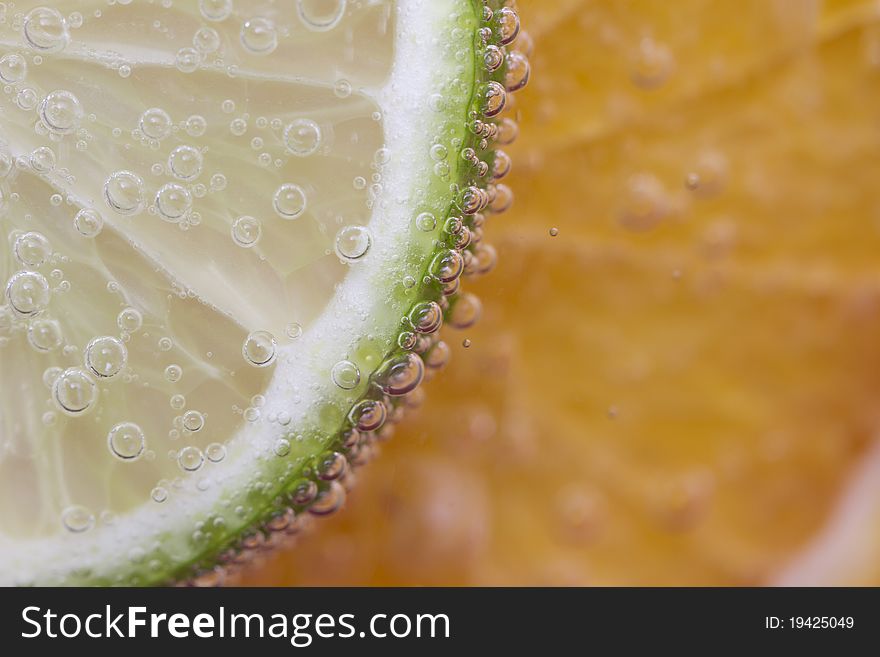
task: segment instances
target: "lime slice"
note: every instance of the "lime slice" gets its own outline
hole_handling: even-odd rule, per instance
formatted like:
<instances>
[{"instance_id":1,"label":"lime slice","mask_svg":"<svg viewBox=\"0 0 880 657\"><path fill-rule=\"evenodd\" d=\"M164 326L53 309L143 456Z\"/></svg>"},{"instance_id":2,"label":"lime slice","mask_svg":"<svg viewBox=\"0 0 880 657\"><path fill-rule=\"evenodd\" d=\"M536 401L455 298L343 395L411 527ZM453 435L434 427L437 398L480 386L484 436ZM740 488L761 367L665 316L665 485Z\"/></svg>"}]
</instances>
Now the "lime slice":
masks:
<instances>
[{"instance_id":1,"label":"lime slice","mask_svg":"<svg viewBox=\"0 0 880 657\"><path fill-rule=\"evenodd\" d=\"M465 327L480 315L477 298L458 290L461 273L486 273L494 263L495 252L480 239L486 214L507 209L511 192L497 181L509 170L509 158L495 146L513 139L516 124L502 116L508 93L528 80L526 56L510 47L520 28L511 3L476 0L323 0L272 1L182 0L172 2L19 2L0 12L0 140L1 222L9 243L0 252L0 366L3 385L0 436L0 582L19 584L145 584L188 580L213 581L251 554L300 530L309 517L339 509L352 482L351 467L364 462L407 405L417 403L425 373L444 365L448 350L435 334L443 321Z\"/></svg>"}]
</instances>

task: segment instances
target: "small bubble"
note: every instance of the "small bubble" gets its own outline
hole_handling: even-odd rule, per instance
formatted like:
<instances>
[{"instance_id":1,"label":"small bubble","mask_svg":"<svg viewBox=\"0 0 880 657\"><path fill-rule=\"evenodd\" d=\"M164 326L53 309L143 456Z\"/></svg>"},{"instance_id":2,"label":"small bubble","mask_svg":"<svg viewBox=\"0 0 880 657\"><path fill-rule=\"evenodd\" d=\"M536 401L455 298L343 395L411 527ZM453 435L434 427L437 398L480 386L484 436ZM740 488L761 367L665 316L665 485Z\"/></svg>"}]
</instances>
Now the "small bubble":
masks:
<instances>
[{"instance_id":1,"label":"small bubble","mask_svg":"<svg viewBox=\"0 0 880 657\"><path fill-rule=\"evenodd\" d=\"M229 125L229 129L231 133L235 136L243 136L247 131L248 126L247 121L239 117L232 120Z\"/></svg>"},{"instance_id":2,"label":"small bubble","mask_svg":"<svg viewBox=\"0 0 880 657\"><path fill-rule=\"evenodd\" d=\"M140 426L132 422L123 422L115 425L108 433L108 446L112 454L121 460L130 461L138 459L143 453L145 446L145 436Z\"/></svg>"},{"instance_id":3,"label":"small bubble","mask_svg":"<svg viewBox=\"0 0 880 657\"><path fill-rule=\"evenodd\" d=\"M219 22L227 19L232 14L233 8L233 0L199 0L199 8L202 15L206 20Z\"/></svg>"},{"instance_id":4,"label":"small bubble","mask_svg":"<svg viewBox=\"0 0 880 657\"><path fill-rule=\"evenodd\" d=\"M559 229L555 227L551 228L550 227L549 233L551 237L557 237L559 233Z\"/></svg>"},{"instance_id":5,"label":"small bubble","mask_svg":"<svg viewBox=\"0 0 880 657\"><path fill-rule=\"evenodd\" d=\"M117 317L117 325L121 331L128 333L135 333L141 328L143 321L142 313L135 308L129 307L121 310Z\"/></svg>"},{"instance_id":6,"label":"small bubble","mask_svg":"<svg viewBox=\"0 0 880 657\"><path fill-rule=\"evenodd\" d=\"M177 51L175 58L175 64L177 69L184 73L191 73L197 70L199 66L201 58L199 51L192 47L184 47Z\"/></svg>"},{"instance_id":7,"label":"small bubble","mask_svg":"<svg viewBox=\"0 0 880 657\"><path fill-rule=\"evenodd\" d=\"M9 279L5 290L5 294L11 308L20 316L33 316L45 309L49 302L50 292L48 281L41 273L29 271L21 271L16 273Z\"/></svg>"},{"instance_id":8,"label":"small bubble","mask_svg":"<svg viewBox=\"0 0 880 657\"><path fill-rule=\"evenodd\" d=\"M648 90L657 88L663 85L672 73L675 63L672 53L667 46L646 37L641 41L633 63L631 77L634 84L643 89Z\"/></svg>"},{"instance_id":9,"label":"small bubble","mask_svg":"<svg viewBox=\"0 0 880 657\"><path fill-rule=\"evenodd\" d=\"M297 0L298 15L303 24L309 29L315 31L327 31L336 27L342 19L346 10L346 0Z\"/></svg>"},{"instance_id":10,"label":"small bubble","mask_svg":"<svg viewBox=\"0 0 880 657\"><path fill-rule=\"evenodd\" d=\"M77 368L69 368L58 376L53 385L53 396L56 403L63 412L70 415L77 415L86 411L93 405L97 398L98 390L94 381L84 370Z\"/></svg>"},{"instance_id":11,"label":"small bubble","mask_svg":"<svg viewBox=\"0 0 880 657\"><path fill-rule=\"evenodd\" d=\"M56 159L54 151L48 147L43 146L35 149L30 156L30 163L34 170L40 173L47 173L55 169Z\"/></svg>"},{"instance_id":12,"label":"small bubble","mask_svg":"<svg viewBox=\"0 0 880 657\"><path fill-rule=\"evenodd\" d=\"M165 110L157 107L153 107L145 111L140 117L139 124L141 131L148 137L152 139L161 140L167 137L171 133L172 122L171 118Z\"/></svg>"},{"instance_id":13,"label":"small bubble","mask_svg":"<svg viewBox=\"0 0 880 657\"><path fill-rule=\"evenodd\" d=\"M24 265L28 267L38 267L44 263L51 254L51 247L49 241L42 233L32 231L21 234L15 241L13 247L13 252L17 259Z\"/></svg>"},{"instance_id":14,"label":"small bubble","mask_svg":"<svg viewBox=\"0 0 880 657\"><path fill-rule=\"evenodd\" d=\"M168 497L168 493L167 489L161 486L155 486L151 491L151 499L158 503L162 503L166 501Z\"/></svg>"},{"instance_id":15,"label":"small bubble","mask_svg":"<svg viewBox=\"0 0 880 657\"><path fill-rule=\"evenodd\" d=\"M55 366L53 366L48 368L44 371L42 376L42 380L44 384L47 388L52 389L55 382L63 372L62 368Z\"/></svg>"},{"instance_id":16,"label":"small bubble","mask_svg":"<svg viewBox=\"0 0 880 657\"><path fill-rule=\"evenodd\" d=\"M74 505L66 508L62 511L61 520L64 527L69 531L75 533L81 533L89 530L93 528L95 524L95 517L93 513L85 507L80 505Z\"/></svg>"},{"instance_id":17,"label":"small bubble","mask_svg":"<svg viewBox=\"0 0 880 657\"><path fill-rule=\"evenodd\" d=\"M223 461L226 456L226 449L224 445L215 442L208 445L205 450L205 455L210 462L217 463Z\"/></svg>"},{"instance_id":18,"label":"small bubble","mask_svg":"<svg viewBox=\"0 0 880 657\"><path fill-rule=\"evenodd\" d=\"M245 248L253 247L258 241L261 235L262 229L260 221L254 217L248 216L243 216L236 219L232 224L231 233L234 242L238 245Z\"/></svg>"},{"instance_id":19,"label":"small bubble","mask_svg":"<svg viewBox=\"0 0 880 657\"><path fill-rule=\"evenodd\" d=\"M121 170L111 174L105 183L103 189L105 201L110 208L123 215L131 215L139 213L143 209L144 203L143 180L133 172Z\"/></svg>"},{"instance_id":20,"label":"small bubble","mask_svg":"<svg viewBox=\"0 0 880 657\"><path fill-rule=\"evenodd\" d=\"M29 324L27 336L30 344L35 350L45 352L54 350L62 344L62 335L60 327L57 321L46 319L35 319Z\"/></svg>"},{"instance_id":21,"label":"small bubble","mask_svg":"<svg viewBox=\"0 0 880 657\"><path fill-rule=\"evenodd\" d=\"M186 400L184 396L180 394L174 394L170 399L170 405L172 409L177 410L182 410L186 404Z\"/></svg>"},{"instance_id":22,"label":"small bubble","mask_svg":"<svg viewBox=\"0 0 880 657\"><path fill-rule=\"evenodd\" d=\"M207 129L207 121L202 115L192 115L186 119L184 128L188 135L194 137L199 137L204 135Z\"/></svg>"},{"instance_id":23,"label":"small bubble","mask_svg":"<svg viewBox=\"0 0 880 657\"><path fill-rule=\"evenodd\" d=\"M298 218L305 211L307 203L305 194L301 187L293 183L283 183L276 191L273 198L273 205L276 212L281 218L289 220Z\"/></svg>"},{"instance_id":24,"label":"small bubble","mask_svg":"<svg viewBox=\"0 0 880 657\"><path fill-rule=\"evenodd\" d=\"M176 223L190 211L192 204L192 197L190 191L185 187L177 183L166 183L157 192L155 201L157 209L161 218L169 222Z\"/></svg>"},{"instance_id":25,"label":"small bubble","mask_svg":"<svg viewBox=\"0 0 880 657\"><path fill-rule=\"evenodd\" d=\"M0 80L8 84L16 84L24 80L27 74L27 63L24 57L16 53L8 53L0 57Z\"/></svg>"},{"instance_id":26,"label":"small bubble","mask_svg":"<svg viewBox=\"0 0 880 657\"><path fill-rule=\"evenodd\" d=\"M57 52L64 49L69 40L69 33L65 19L57 9L45 7L40 7L30 11L24 19L23 34L28 45L37 50L47 52Z\"/></svg>"},{"instance_id":27,"label":"small bubble","mask_svg":"<svg viewBox=\"0 0 880 657\"><path fill-rule=\"evenodd\" d=\"M472 344L471 340L466 338L466 339L463 340L462 344L464 348L469 348L471 345Z\"/></svg>"},{"instance_id":28,"label":"small bubble","mask_svg":"<svg viewBox=\"0 0 880 657\"><path fill-rule=\"evenodd\" d=\"M273 335L267 331L254 331L248 335L241 350L246 361L252 365L258 367L264 367L273 363L276 356L276 341Z\"/></svg>"},{"instance_id":29,"label":"small bubble","mask_svg":"<svg viewBox=\"0 0 880 657\"><path fill-rule=\"evenodd\" d=\"M436 228L437 222L435 216L431 213L425 212L418 215L415 220L415 224L419 230L426 232L432 231Z\"/></svg>"},{"instance_id":30,"label":"small bubble","mask_svg":"<svg viewBox=\"0 0 880 657\"><path fill-rule=\"evenodd\" d=\"M263 55L271 53L277 47L278 37L274 23L269 19L261 17L255 17L247 20L243 23L240 34L240 39L243 46L250 52L254 54Z\"/></svg>"},{"instance_id":31,"label":"small bubble","mask_svg":"<svg viewBox=\"0 0 880 657\"><path fill-rule=\"evenodd\" d=\"M193 432L198 432L204 427L205 419L201 412L194 410L190 410L185 412L182 418L183 427L188 431Z\"/></svg>"},{"instance_id":32,"label":"small bubble","mask_svg":"<svg viewBox=\"0 0 880 657\"><path fill-rule=\"evenodd\" d=\"M286 325L285 330L285 334L289 339L294 340L298 339L302 335L303 331L303 327L299 323L295 322L291 322Z\"/></svg>"},{"instance_id":33,"label":"small bubble","mask_svg":"<svg viewBox=\"0 0 880 657\"><path fill-rule=\"evenodd\" d=\"M211 53L216 51L220 46L220 38L216 30L210 27L202 27L196 31L193 37L193 45L200 53Z\"/></svg>"},{"instance_id":34,"label":"small bubble","mask_svg":"<svg viewBox=\"0 0 880 657\"><path fill-rule=\"evenodd\" d=\"M256 408L248 407L243 414L246 421L253 423L260 419L261 416L260 411Z\"/></svg>"},{"instance_id":35,"label":"small bubble","mask_svg":"<svg viewBox=\"0 0 880 657\"><path fill-rule=\"evenodd\" d=\"M335 244L335 250L338 257L345 262L355 262L362 258L369 250L372 242L372 238L368 228L361 226L347 226L340 229L336 235Z\"/></svg>"},{"instance_id":36,"label":"small bubble","mask_svg":"<svg viewBox=\"0 0 880 657\"><path fill-rule=\"evenodd\" d=\"M157 344L160 351L166 352L171 350L173 346L173 341L167 337L163 337L159 339Z\"/></svg>"},{"instance_id":37,"label":"small bubble","mask_svg":"<svg viewBox=\"0 0 880 657\"><path fill-rule=\"evenodd\" d=\"M202 153L196 148L188 145L181 145L172 150L168 157L167 164L169 170L175 178L187 181L196 179L202 171L203 159Z\"/></svg>"},{"instance_id":38,"label":"small bubble","mask_svg":"<svg viewBox=\"0 0 880 657\"><path fill-rule=\"evenodd\" d=\"M70 134L78 127L83 115L83 110L79 101L75 95L65 90L57 90L48 94L40 104L39 109L40 118L49 130L57 134Z\"/></svg>"},{"instance_id":39,"label":"small bubble","mask_svg":"<svg viewBox=\"0 0 880 657\"><path fill-rule=\"evenodd\" d=\"M182 369L179 365L175 364L170 364L165 368L164 372L164 376L166 380L172 383L176 383L181 379L182 375Z\"/></svg>"},{"instance_id":40,"label":"small bubble","mask_svg":"<svg viewBox=\"0 0 880 657\"><path fill-rule=\"evenodd\" d=\"M127 349L120 339L110 336L96 337L87 344L85 351L85 365L96 375L103 378L110 378L117 375L124 367L127 361Z\"/></svg>"},{"instance_id":41,"label":"small bubble","mask_svg":"<svg viewBox=\"0 0 880 657\"><path fill-rule=\"evenodd\" d=\"M339 98L346 98L350 96L352 92L352 88L351 84L348 80L344 79L338 79L334 85L334 94Z\"/></svg>"},{"instance_id":42,"label":"small bubble","mask_svg":"<svg viewBox=\"0 0 880 657\"><path fill-rule=\"evenodd\" d=\"M387 410L385 406L381 401L373 400L363 400L355 405L352 409L349 415L350 420L360 431L373 431L380 428L384 423L387 416Z\"/></svg>"},{"instance_id":43,"label":"small bubble","mask_svg":"<svg viewBox=\"0 0 880 657\"><path fill-rule=\"evenodd\" d=\"M316 152L321 144L322 136L321 130L317 123L309 119L302 118L292 121L285 129L283 135L284 144L288 151L294 155L300 157L306 157Z\"/></svg>"},{"instance_id":44,"label":"small bubble","mask_svg":"<svg viewBox=\"0 0 880 657\"><path fill-rule=\"evenodd\" d=\"M192 446L188 446L181 449L178 454L177 460L179 465L184 471L191 472L199 470L202 466L204 461L203 453L196 447Z\"/></svg>"},{"instance_id":45,"label":"small bubble","mask_svg":"<svg viewBox=\"0 0 880 657\"><path fill-rule=\"evenodd\" d=\"M227 184L227 180L226 176L221 173L216 173L211 176L210 181L210 187L212 191L222 191L226 188Z\"/></svg>"},{"instance_id":46,"label":"small bubble","mask_svg":"<svg viewBox=\"0 0 880 657\"><path fill-rule=\"evenodd\" d=\"M344 360L336 363L331 370L331 377L335 385L344 390L351 390L357 387L360 382L360 372L357 366L350 361Z\"/></svg>"}]
</instances>

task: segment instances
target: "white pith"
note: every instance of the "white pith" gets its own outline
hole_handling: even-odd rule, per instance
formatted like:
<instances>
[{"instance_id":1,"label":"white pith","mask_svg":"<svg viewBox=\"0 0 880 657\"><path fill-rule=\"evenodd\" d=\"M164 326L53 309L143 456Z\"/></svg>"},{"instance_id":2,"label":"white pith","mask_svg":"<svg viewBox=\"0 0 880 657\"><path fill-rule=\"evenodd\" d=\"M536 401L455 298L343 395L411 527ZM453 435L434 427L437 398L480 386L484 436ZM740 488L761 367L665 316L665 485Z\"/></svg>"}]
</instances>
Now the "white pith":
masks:
<instances>
[{"instance_id":1,"label":"white pith","mask_svg":"<svg viewBox=\"0 0 880 657\"><path fill-rule=\"evenodd\" d=\"M192 550L189 541L194 522L217 510L232 491L242 490L262 472L272 460L272 445L283 434L308 431L315 415L295 416L291 425L283 428L264 420L270 413L289 409L291 399L298 399L298 408L312 408L330 393L329 372L341 353L365 335L393 335L412 300L390 293L408 270L405 260L415 252L423 265L433 245L424 235L414 237L412 226L415 208L425 201L425 182L433 177L433 163L428 155L434 135L447 116L429 110L429 99L435 94L447 94L459 65L448 46L454 15L471 9L468 0L396 0L395 54L390 76L382 88L360 91L373 98L382 111L385 143L393 158L383 172L383 189L372 210L369 227L374 237L374 248L347 274L332 300L296 343L280 346L270 383L263 393L267 401L262 421L246 425L227 442L228 457L214 467L213 480L223 483L202 491L196 489L196 476L185 476L182 489L160 506L147 500L138 508L117 518L113 525L100 525L85 533L38 539L12 540L0 536L0 584L59 583L71 572L88 568L91 577L107 577L141 567L131 551L150 552L158 535L164 535L162 549L173 558L176 553L183 561Z\"/></svg>"}]
</instances>

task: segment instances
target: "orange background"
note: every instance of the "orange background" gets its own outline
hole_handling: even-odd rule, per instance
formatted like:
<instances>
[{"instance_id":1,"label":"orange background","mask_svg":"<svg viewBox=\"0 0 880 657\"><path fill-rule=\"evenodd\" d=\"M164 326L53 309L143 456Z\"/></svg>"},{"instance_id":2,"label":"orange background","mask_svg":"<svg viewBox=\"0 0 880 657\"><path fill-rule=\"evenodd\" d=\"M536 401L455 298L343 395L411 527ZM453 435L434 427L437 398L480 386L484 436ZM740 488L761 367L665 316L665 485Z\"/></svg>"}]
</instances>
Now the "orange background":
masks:
<instances>
[{"instance_id":1,"label":"orange background","mask_svg":"<svg viewBox=\"0 0 880 657\"><path fill-rule=\"evenodd\" d=\"M518 197L511 213L489 219L486 236L500 251L499 265L490 277L465 284L484 299L484 317L476 329L444 335L453 348L451 367L427 386L428 402L402 424L376 461L364 468L343 512L320 522L299 545L250 569L242 583L298 585L524 585L840 583L880 585L880 263L880 15L874 2L802 0L520 0L523 23L534 39L531 85L515 99L523 125L509 182Z\"/></svg>"}]
</instances>

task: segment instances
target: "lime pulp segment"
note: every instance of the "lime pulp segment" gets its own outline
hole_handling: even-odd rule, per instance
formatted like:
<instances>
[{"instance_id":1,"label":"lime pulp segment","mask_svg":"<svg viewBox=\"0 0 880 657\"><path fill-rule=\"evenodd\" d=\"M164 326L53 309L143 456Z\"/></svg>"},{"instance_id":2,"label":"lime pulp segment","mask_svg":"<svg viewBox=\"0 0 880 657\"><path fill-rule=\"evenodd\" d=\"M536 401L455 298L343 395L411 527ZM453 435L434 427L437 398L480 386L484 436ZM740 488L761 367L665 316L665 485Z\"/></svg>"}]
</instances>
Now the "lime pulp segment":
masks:
<instances>
[{"instance_id":1,"label":"lime pulp segment","mask_svg":"<svg viewBox=\"0 0 880 657\"><path fill-rule=\"evenodd\" d=\"M0 218L8 243L0 252L0 367L3 395L0 435L0 582L8 584L149 584L200 576L207 582L255 549L299 531L308 517L335 511L353 481L351 466L366 461L374 443L420 394L419 383L446 360L436 332L443 322L466 327L480 315L477 298L458 290L460 275L485 273L494 264L495 253L481 238L486 215L507 209L511 192L497 181L509 171L509 158L495 146L513 140L515 124L503 115L508 93L529 78L525 53L511 47L520 27L512 6L478 0L305 0L290 3L193 0L170 2L16 2L0 14Z\"/></svg>"}]
</instances>

